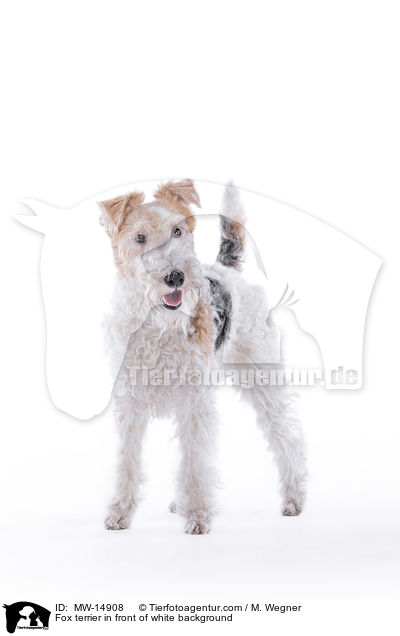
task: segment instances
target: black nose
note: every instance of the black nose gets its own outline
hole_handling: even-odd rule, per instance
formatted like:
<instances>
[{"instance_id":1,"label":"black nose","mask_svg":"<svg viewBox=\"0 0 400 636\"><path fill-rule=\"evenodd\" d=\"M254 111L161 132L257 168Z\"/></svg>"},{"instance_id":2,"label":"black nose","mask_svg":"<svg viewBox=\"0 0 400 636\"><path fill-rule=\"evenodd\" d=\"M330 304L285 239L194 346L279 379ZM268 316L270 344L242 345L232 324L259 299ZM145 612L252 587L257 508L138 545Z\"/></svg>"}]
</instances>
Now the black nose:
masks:
<instances>
[{"instance_id":1,"label":"black nose","mask_svg":"<svg viewBox=\"0 0 400 636\"><path fill-rule=\"evenodd\" d=\"M185 278L184 273L178 270L173 270L168 274L164 277L165 284L166 283L169 287L173 287L177 288L182 286L184 282Z\"/></svg>"}]
</instances>

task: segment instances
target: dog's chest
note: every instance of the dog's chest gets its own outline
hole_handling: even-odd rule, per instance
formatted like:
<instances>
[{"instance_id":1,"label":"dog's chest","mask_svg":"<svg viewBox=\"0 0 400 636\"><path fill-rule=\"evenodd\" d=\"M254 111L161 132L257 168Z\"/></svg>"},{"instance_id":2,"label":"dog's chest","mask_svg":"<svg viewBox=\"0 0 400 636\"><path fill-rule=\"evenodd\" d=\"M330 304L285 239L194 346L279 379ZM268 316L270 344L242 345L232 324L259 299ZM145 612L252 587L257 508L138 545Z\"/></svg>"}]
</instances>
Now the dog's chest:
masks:
<instances>
[{"instance_id":1,"label":"dog's chest","mask_svg":"<svg viewBox=\"0 0 400 636\"><path fill-rule=\"evenodd\" d=\"M125 363L129 366L134 366L138 368L144 368L156 371L176 371L194 362L195 352L193 346L188 342L186 334L180 329L162 331L157 327L146 327L131 336L126 354Z\"/></svg>"}]
</instances>

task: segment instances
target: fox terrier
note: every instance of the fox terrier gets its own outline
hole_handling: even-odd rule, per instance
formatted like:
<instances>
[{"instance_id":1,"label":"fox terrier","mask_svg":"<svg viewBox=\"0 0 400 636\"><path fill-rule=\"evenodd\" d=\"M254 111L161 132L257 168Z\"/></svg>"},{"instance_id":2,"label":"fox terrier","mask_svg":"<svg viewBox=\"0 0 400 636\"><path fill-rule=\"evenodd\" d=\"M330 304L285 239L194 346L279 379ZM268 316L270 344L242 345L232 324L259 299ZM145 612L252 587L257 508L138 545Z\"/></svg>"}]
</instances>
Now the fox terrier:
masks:
<instances>
[{"instance_id":1,"label":"fox terrier","mask_svg":"<svg viewBox=\"0 0 400 636\"><path fill-rule=\"evenodd\" d=\"M186 533L207 534L215 511L214 492L216 484L214 456L217 427L214 386L209 382L182 382L183 371L237 368L264 369L268 367L268 343L270 328L267 322L268 308L263 288L246 282L240 273L245 247L244 213L238 192L231 183L226 186L220 219L221 239L217 262L209 266L203 265L195 255L193 236L195 217L189 206L200 206L200 199L192 181L188 179L160 185L154 194L154 200L146 203L144 193L134 192L101 203L101 221L111 240L117 272L111 313L105 319L106 339L116 379L113 392L113 407L120 440L116 490L105 521L106 529L127 529L137 506L141 476L141 457L143 438L149 420L153 417L171 417L175 419L182 455L178 476L178 498L169 510L180 512L186 519ZM251 388L236 387L255 410L258 424L267 438L278 467L283 500L282 515L299 515L304 505L306 473L305 447L302 429L294 408L294 397L286 387L254 384ZM132 380L132 369L154 371L164 382L153 382ZM266 364L253 362L265 358Z\"/></svg>"}]
</instances>

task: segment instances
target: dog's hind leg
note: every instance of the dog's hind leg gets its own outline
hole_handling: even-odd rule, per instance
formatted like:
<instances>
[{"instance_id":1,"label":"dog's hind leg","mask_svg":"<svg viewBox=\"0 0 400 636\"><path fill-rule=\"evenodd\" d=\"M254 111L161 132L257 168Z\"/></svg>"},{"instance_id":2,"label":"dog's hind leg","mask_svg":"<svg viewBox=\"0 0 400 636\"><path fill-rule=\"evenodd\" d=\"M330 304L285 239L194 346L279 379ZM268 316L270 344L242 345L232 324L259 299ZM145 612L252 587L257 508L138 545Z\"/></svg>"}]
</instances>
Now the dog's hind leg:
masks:
<instances>
[{"instance_id":1,"label":"dog's hind leg","mask_svg":"<svg viewBox=\"0 0 400 636\"><path fill-rule=\"evenodd\" d=\"M128 528L138 503L139 489L142 480L141 467L141 455L143 438L148 418L144 407L140 409L132 397L115 397L114 405L115 417L120 437L120 446L118 462L116 492L109 508L105 523L107 529L115 530Z\"/></svg>"},{"instance_id":2,"label":"dog's hind leg","mask_svg":"<svg viewBox=\"0 0 400 636\"><path fill-rule=\"evenodd\" d=\"M178 504L175 504L175 509L187 519L185 531L190 534L205 534L209 532L211 519L214 512L214 490L216 483L216 474L214 463L216 427L215 409L212 396L209 391L203 391L199 387L188 395L186 390L180 401L181 405L177 411L178 426L177 435L180 441L182 456L178 477Z\"/></svg>"},{"instance_id":3,"label":"dog's hind leg","mask_svg":"<svg viewBox=\"0 0 400 636\"><path fill-rule=\"evenodd\" d=\"M257 423L267 439L277 465L281 483L282 503L282 514L286 516L294 516L300 514L304 505L307 473L306 462L305 441L301 423L297 415L295 407L295 398L285 386L268 387L264 386L255 386L250 389L244 389L242 393L253 405L256 411Z\"/></svg>"}]
</instances>

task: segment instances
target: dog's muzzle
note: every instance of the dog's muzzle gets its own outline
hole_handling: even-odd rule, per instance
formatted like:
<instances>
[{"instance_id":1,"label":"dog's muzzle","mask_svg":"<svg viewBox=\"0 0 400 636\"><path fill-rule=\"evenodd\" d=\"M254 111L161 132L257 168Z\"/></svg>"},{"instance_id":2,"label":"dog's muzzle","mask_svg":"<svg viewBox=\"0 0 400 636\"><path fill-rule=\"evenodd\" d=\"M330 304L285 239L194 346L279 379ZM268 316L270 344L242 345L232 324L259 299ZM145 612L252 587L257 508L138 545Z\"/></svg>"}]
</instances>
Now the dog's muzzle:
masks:
<instances>
[{"instance_id":1,"label":"dog's muzzle","mask_svg":"<svg viewBox=\"0 0 400 636\"><path fill-rule=\"evenodd\" d=\"M163 278L166 285L170 287L174 287L175 289L172 293L164 295L162 299L162 303L164 307L173 310L177 309L181 306L182 302L182 298L183 294L181 289L178 289L183 285L185 278L184 273L179 270L173 270Z\"/></svg>"}]
</instances>

